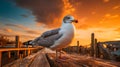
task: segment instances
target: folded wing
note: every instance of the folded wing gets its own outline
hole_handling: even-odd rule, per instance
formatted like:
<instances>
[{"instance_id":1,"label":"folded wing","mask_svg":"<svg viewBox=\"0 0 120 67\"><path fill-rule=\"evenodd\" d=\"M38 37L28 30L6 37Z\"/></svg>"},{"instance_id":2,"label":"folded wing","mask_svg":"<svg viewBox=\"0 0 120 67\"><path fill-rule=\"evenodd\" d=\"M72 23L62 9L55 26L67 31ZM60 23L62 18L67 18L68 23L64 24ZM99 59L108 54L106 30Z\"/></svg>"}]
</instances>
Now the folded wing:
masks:
<instances>
[{"instance_id":1,"label":"folded wing","mask_svg":"<svg viewBox=\"0 0 120 67\"><path fill-rule=\"evenodd\" d=\"M56 29L44 32L42 35L34 40L33 39L33 43L41 46L48 47L52 46L55 42L57 40L62 37L63 34L61 34L59 33L60 29L59 27L58 29Z\"/></svg>"}]
</instances>

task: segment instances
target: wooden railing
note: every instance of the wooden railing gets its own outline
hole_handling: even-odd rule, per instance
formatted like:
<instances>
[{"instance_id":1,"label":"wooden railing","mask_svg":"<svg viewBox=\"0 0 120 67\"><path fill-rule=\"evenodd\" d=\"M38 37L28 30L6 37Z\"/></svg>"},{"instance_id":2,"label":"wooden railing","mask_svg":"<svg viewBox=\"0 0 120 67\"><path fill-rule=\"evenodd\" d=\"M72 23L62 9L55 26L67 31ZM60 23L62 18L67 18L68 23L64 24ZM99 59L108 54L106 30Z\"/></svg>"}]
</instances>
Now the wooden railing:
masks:
<instances>
[{"instance_id":1,"label":"wooden railing","mask_svg":"<svg viewBox=\"0 0 120 67\"><path fill-rule=\"evenodd\" d=\"M31 48L27 47L29 48L0 48L0 67L2 67L2 52L8 52L8 56L10 59L11 55L11 51L17 51L17 56L20 57L20 55L19 51L23 51L24 49L25 53L24 51L24 55L28 56L26 55L30 55L32 50L40 49L36 47L37 48Z\"/></svg>"}]
</instances>

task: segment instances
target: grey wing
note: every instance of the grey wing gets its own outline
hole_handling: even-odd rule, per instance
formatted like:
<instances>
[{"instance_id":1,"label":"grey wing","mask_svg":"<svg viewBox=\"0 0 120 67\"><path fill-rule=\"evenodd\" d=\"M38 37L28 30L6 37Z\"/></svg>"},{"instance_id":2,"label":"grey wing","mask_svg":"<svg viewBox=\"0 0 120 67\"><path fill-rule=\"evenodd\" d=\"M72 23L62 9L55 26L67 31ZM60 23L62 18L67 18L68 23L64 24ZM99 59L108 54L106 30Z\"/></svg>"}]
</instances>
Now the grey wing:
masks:
<instances>
[{"instance_id":1,"label":"grey wing","mask_svg":"<svg viewBox=\"0 0 120 67\"><path fill-rule=\"evenodd\" d=\"M60 28L56 29L55 29L48 31L44 32L41 36L41 37L45 38L59 33Z\"/></svg>"},{"instance_id":2,"label":"grey wing","mask_svg":"<svg viewBox=\"0 0 120 67\"><path fill-rule=\"evenodd\" d=\"M35 43L41 46L48 47L49 47L55 43L55 41L59 39L59 38L63 35L59 33L60 28L57 29L56 29L49 31L45 32L39 37L34 40L34 44Z\"/></svg>"}]
</instances>

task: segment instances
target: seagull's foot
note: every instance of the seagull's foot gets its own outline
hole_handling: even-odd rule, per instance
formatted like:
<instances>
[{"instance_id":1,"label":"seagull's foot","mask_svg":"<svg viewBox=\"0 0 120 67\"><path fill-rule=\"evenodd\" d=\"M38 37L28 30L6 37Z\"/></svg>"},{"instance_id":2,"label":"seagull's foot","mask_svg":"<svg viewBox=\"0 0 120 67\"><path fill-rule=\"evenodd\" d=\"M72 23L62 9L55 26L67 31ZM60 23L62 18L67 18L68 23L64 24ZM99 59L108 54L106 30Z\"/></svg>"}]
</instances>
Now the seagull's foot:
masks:
<instances>
[{"instance_id":1,"label":"seagull's foot","mask_svg":"<svg viewBox=\"0 0 120 67\"><path fill-rule=\"evenodd\" d=\"M60 63L62 62L58 59L56 59L55 62Z\"/></svg>"}]
</instances>

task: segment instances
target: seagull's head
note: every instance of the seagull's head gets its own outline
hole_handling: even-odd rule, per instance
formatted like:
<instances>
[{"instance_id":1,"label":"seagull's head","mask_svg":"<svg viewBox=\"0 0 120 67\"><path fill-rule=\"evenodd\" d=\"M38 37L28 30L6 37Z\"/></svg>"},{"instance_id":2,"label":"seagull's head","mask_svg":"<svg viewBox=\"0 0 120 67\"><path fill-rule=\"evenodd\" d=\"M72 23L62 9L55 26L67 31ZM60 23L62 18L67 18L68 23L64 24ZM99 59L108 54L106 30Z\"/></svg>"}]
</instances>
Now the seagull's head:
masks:
<instances>
[{"instance_id":1,"label":"seagull's head","mask_svg":"<svg viewBox=\"0 0 120 67\"><path fill-rule=\"evenodd\" d=\"M73 22L78 23L78 20L74 19L74 17L70 15L68 15L64 17L63 20L64 23L72 23Z\"/></svg>"}]
</instances>

